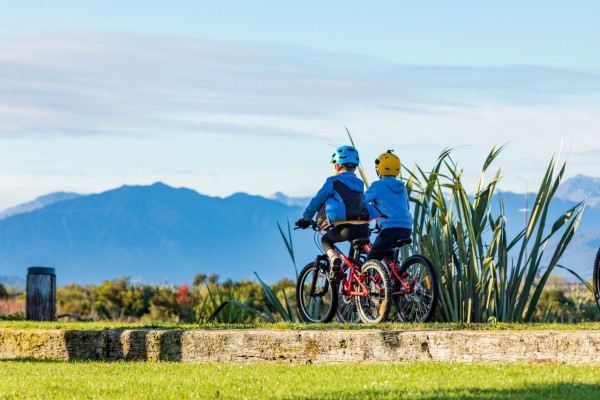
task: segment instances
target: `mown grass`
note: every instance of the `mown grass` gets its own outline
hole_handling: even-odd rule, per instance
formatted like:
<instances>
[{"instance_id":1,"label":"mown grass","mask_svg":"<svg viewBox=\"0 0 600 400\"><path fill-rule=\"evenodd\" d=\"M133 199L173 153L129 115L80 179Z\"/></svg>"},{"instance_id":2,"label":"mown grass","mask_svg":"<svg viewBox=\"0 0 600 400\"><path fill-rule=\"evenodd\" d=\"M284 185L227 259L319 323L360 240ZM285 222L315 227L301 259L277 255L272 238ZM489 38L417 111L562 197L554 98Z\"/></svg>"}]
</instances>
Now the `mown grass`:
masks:
<instances>
[{"instance_id":1,"label":"mown grass","mask_svg":"<svg viewBox=\"0 0 600 400\"><path fill-rule=\"evenodd\" d=\"M483 331L499 331L506 330L511 331L530 330L534 331L543 330L566 331L589 330L600 330L600 322L591 322L572 324L546 323L425 323L414 324L394 323L385 323L373 325L359 324L342 324L338 323L320 324L311 324L289 323L284 322L276 323L242 324L194 324L172 323L129 323L107 322L46 322L24 321L0 321L0 328L19 329L50 329L83 330L134 329L262 329L285 330L361 330L370 329L407 331L412 330L460 330Z\"/></svg>"},{"instance_id":2,"label":"mown grass","mask_svg":"<svg viewBox=\"0 0 600 400\"><path fill-rule=\"evenodd\" d=\"M580 400L600 398L600 369L586 366L542 365L485 365L434 363L419 363L399 365L206 365L178 364L63 362L0 361L3 382L0 386L0 399L21 399L26 398L49 399L97 398L176 399L210 398L235 399L308 399L313 398L336 399L361 399L370 398L393 399L429 399L440 398L463 399L557 399L576 398Z\"/></svg>"}]
</instances>

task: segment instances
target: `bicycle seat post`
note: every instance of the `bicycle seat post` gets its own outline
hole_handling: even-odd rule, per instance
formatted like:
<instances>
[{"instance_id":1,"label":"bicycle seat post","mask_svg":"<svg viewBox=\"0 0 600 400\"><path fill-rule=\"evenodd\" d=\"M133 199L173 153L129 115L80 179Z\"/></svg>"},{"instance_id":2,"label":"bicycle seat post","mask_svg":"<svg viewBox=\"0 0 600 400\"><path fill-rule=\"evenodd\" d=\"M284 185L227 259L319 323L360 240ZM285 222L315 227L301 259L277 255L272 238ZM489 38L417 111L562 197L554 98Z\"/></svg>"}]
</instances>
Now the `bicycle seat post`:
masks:
<instances>
[{"instance_id":1,"label":"bicycle seat post","mask_svg":"<svg viewBox=\"0 0 600 400\"><path fill-rule=\"evenodd\" d=\"M356 264L360 258L360 254L362 250L363 249L359 246L353 244L351 254L351 258L352 262Z\"/></svg>"},{"instance_id":2,"label":"bicycle seat post","mask_svg":"<svg viewBox=\"0 0 600 400\"><path fill-rule=\"evenodd\" d=\"M411 239L401 239L396 242L394 250L394 258L393 262L397 262L399 259L399 255L401 247L405 245L413 243Z\"/></svg>"},{"instance_id":3,"label":"bicycle seat post","mask_svg":"<svg viewBox=\"0 0 600 400\"><path fill-rule=\"evenodd\" d=\"M397 243L394 248L394 257L392 261L392 263L397 263L399 259L400 248L401 248Z\"/></svg>"},{"instance_id":4,"label":"bicycle seat post","mask_svg":"<svg viewBox=\"0 0 600 400\"><path fill-rule=\"evenodd\" d=\"M360 256L366 244L370 243L370 239L368 238L361 238L357 239L354 239L352 242L351 258L354 263L358 264L360 260Z\"/></svg>"}]
</instances>

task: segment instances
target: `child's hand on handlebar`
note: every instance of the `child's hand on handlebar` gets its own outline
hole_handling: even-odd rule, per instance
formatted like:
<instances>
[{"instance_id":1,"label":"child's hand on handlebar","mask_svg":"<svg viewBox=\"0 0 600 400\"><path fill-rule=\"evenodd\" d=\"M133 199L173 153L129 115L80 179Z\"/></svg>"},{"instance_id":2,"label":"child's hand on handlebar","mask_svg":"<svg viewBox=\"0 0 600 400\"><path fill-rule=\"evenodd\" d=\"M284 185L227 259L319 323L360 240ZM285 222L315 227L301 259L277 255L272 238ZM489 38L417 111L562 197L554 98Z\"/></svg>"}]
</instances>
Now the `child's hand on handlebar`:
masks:
<instances>
[{"instance_id":1,"label":"child's hand on handlebar","mask_svg":"<svg viewBox=\"0 0 600 400\"><path fill-rule=\"evenodd\" d=\"M295 223L296 227L302 229L306 229L310 227L312 223L312 221L310 221L304 218L301 218Z\"/></svg>"}]
</instances>

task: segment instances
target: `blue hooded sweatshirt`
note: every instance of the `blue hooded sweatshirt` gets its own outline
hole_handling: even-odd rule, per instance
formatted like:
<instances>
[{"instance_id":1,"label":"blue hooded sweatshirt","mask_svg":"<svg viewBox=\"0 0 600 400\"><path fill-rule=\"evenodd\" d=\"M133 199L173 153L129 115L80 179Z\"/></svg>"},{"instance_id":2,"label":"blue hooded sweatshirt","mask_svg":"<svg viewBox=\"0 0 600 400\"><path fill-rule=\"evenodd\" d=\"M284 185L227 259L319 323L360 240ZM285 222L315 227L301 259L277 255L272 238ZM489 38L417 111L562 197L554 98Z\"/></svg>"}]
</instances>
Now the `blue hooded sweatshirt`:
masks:
<instances>
[{"instance_id":1,"label":"blue hooded sweatshirt","mask_svg":"<svg viewBox=\"0 0 600 400\"><path fill-rule=\"evenodd\" d=\"M365 221L367 224L372 217L373 211L366 202L364 196L364 183L352 172L342 172L328 178L323 186L312 200L304 212L303 217L310 221L316 213L322 210L324 205L324 211L327 221L317 221L322 229L325 225L348 221Z\"/></svg>"},{"instance_id":2,"label":"blue hooded sweatshirt","mask_svg":"<svg viewBox=\"0 0 600 400\"><path fill-rule=\"evenodd\" d=\"M379 219L377 223L381 229L392 228L400 228L413 229L413 218L410 212L408 194L404 183L395 177L389 177L385 176L378 181L373 182L365 194L365 200L375 206L386 218Z\"/></svg>"}]
</instances>

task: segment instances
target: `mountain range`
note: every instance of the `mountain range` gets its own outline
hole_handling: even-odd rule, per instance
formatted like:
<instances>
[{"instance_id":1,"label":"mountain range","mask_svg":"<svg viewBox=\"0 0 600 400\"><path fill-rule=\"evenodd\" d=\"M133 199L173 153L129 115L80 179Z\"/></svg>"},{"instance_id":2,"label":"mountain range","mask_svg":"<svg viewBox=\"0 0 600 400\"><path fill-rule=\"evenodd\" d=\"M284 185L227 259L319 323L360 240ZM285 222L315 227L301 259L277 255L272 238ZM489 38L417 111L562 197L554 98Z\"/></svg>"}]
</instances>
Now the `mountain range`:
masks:
<instances>
[{"instance_id":1,"label":"mountain range","mask_svg":"<svg viewBox=\"0 0 600 400\"><path fill-rule=\"evenodd\" d=\"M287 231L287 221L292 222L299 218L310 198L289 197L279 192L268 198L240 193L224 198L206 196L187 188L174 188L162 183L147 186L125 186L98 194L84 195L63 192L50 194L0 213L0 281L13 285L23 284L28 266L47 266L56 268L58 284L73 282L87 284L124 276L147 283L175 283L190 282L196 273L217 274L223 279L255 279L254 272L267 282L273 282L285 277L294 278L294 268L281 237L277 222ZM600 196L592 191L599 187L600 179L578 176L564 181L552 205L551 216L555 218L579 201L587 199L588 203L582 223L561 263L589 278L596 251L600 245ZM534 202L534 194L503 192L496 194L504 199L509 234L516 235L523 226L525 204ZM293 242L299 269L317 253L312 231L292 231Z\"/></svg>"},{"instance_id":2,"label":"mountain range","mask_svg":"<svg viewBox=\"0 0 600 400\"><path fill-rule=\"evenodd\" d=\"M58 283L97 283L103 279L127 276L146 282L159 283L163 282L178 283L192 280L196 273L216 273L225 279L254 279L253 270L269 281L294 276L294 269L277 227L277 221L286 227L287 219L299 218L302 209L261 197L238 193L226 198L210 197L185 188L173 188L161 183L148 186L126 186L98 194L76 197L6 217L0 221L0 275L25 277L27 266L42 265L56 268ZM312 254L312 236L305 231L305 235L295 235L297 250Z\"/></svg>"}]
</instances>

